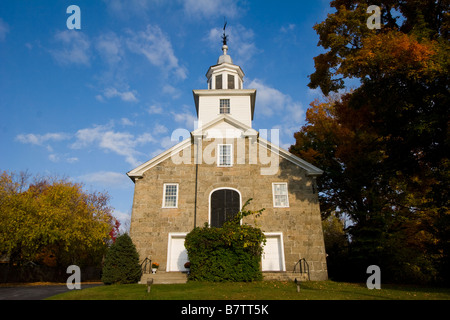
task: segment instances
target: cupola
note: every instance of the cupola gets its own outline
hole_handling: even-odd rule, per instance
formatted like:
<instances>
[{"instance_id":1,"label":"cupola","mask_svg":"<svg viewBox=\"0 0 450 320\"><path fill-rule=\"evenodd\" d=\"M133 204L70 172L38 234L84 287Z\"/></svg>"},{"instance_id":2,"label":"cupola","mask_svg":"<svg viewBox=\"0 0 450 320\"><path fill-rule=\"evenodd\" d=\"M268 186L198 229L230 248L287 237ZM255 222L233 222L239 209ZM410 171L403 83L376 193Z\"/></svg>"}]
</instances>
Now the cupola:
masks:
<instances>
[{"instance_id":1,"label":"cupola","mask_svg":"<svg viewBox=\"0 0 450 320\"><path fill-rule=\"evenodd\" d=\"M193 90L194 98L199 124L207 124L218 119L222 119L225 117L232 118L247 127L251 128L255 107L256 89L243 89L243 82L244 74L240 66L234 64L232 59L228 52L227 38L224 26L223 43L222 48L223 54L217 59L217 64L210 67L206 75L208 85L208 89L198 90Z\"/></svg>"},{"instance_id":2,"label":"cupola","mask_svg":"<svg viewBox=\"0 0 450 320\"><path fill-rule=\"evenodd\" d=\"M218 59L216 65L210 67L206 75L208 84L208 89L212 90L233 89L243 89L243 80L244 74L241 68L233 63L233 61L230 55L228 55L227 36L225 33L225 27L224 29L224 33L222 37L223 41L222 49L223 53Z\"/></svg>"}]
</instances>

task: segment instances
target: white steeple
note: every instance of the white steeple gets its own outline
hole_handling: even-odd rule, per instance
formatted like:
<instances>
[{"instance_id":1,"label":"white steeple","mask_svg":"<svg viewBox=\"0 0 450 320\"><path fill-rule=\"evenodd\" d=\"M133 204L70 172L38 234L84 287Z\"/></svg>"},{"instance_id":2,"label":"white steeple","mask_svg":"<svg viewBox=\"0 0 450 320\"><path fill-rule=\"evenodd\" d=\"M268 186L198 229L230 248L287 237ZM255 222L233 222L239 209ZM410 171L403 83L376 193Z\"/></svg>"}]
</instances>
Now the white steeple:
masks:
<instances>
[{"instance_id":1,"label":"white steeple","mask_svg":"<svg viewBox=\"0 0 450 320\"><path fill-rule=\"evenodd\" d=\"M228 47L225 43L222 48L223 53L218 59L216 65L210 67L206 75L208 84L208 89L218 89L216 90L225 89L243 89L243 82L244 74L241 68L233 63L233 61L230 55L228 55Z\"/></svg>"},{"instance_id":2,"label":"white steeple","mask_svg":"<svg viewBox=\"0 0 450 320\"><path fill-rule=\"evenodd\" d=\"M243 89L244 73L240 66L234 64L232 59L228 52L227 38L224 26L223 44L222 48L223 54L217 59L217 64L210 67L206 75L208 86L208 90L193 90L194 98L199 122L204 124L209 123L220 117L230 117L251 128L255 105L256 89Z\"/></svg>"},{"instance_id":3,"label":"white steeple","mask_svg":"<svg viewBox=\"0 0 450 320\"><path fill-rule=\"evenodd\" d=\"M223 55L220 56L217 62L218 65L224 63L226 63L233 64L232 57L227 54L228 48L228 46L227 45L223 45L222 50L223 51Z\"/></svg>"}]
</instances>

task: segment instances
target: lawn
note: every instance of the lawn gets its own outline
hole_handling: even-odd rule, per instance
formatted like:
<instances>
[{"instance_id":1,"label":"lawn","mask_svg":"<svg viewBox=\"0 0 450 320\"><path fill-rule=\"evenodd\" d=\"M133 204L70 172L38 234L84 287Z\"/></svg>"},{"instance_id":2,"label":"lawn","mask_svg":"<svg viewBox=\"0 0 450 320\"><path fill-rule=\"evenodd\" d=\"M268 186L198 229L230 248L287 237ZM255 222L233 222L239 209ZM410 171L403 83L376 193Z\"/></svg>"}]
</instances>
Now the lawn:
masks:
<instances>
[{"instance_id":1,"label":"lawn","mask_svg":"<svg viewBox=\"0 0 450 320\"><path fill-rule=\"evenodd\" d=\"M150 293L147 293L147 286L138 284L101 286L72 291L51 297L52 300L450 300L450 288L438 288L398 285L382 285L381 290L370 290L363 284L327 281L321 282L307 282L301 283L301 289L298 294L296 286L293 282L272 282L268 281L247 283L211 283L190 281L186 284L160 285L152 285Z\"/></svg>"}]
</instances>

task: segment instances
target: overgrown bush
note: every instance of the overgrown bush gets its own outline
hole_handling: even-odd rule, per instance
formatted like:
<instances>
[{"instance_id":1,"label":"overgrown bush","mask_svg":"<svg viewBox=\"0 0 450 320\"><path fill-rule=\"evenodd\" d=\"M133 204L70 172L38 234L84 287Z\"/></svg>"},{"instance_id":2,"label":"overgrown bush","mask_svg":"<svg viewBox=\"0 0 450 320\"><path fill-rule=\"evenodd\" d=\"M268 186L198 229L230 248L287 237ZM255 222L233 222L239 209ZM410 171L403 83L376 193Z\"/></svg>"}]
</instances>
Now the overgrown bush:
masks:
<instances>
[{"instance_id":1,"label":"overgrown bush","mask_svg":"<svg viewBox=\"0 0 450 320\"><path fill-rule=\"evenodd\" d=\"M190 279L194 280L219 282L220 281L236 281L234 282L262 280L262 273L260 267L262 249L265 243L265 236L259 228L244 224L240 224L241 219L254 213L258 218L264 209L257 211L244 211L245 207L250 203L251 199L249 199L238 214L230 221L224 223L222 228L209 227L207 223L203 228L198 227L191 231L186 237L185 244L191 265L190 268Z\"/></svg>"},{"instance_id":2,"label":"overgrown bush","mask_svg":"<svg viewBox=\"0 0 450 320\"><path fill-rule=\"evenodd\" d=\"M106 284L126 284L137 283L140 279L142 273L139 261L139 256L135 247L131 239L127 233L119 236L109 249L106 255L103 269L102 282Z\"/></svg>"}]
</instances>

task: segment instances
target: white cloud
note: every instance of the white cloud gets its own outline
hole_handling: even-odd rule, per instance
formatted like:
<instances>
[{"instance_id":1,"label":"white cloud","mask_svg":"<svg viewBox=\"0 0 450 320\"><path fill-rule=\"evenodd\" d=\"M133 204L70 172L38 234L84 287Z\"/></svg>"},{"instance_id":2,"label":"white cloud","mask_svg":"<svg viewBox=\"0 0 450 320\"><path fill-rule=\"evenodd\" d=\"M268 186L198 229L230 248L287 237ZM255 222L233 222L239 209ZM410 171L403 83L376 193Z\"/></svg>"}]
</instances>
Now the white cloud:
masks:
<instances>
[{"instance_id":1,"label":"white cloud","mask_svg":"<svg viewBox=\"0 0 450 320\"><path fill-rule=\"evenodd\" d=\"M198 121L197 117L190 112L187 110L189 110L189 106L184 106L182 112L171 112L172 115L175 121L176 122L184 125L184 129L191 130L193 130L195 121Z\"/></svg>"},{"instance_id":2,"label":"white cloud","mask_svg":"<svg viewBox=\"0 0 450 320\"><path fill-rule=\"evenodd\" d=\"M120 223L119 232L123 233L124 232L128 232L130 227L131 219L131 213L126 213L119 210L115 209L112 214Z\"/></svg>"},{"instance_id":3,"label":"white cloud","mask_svg":"<svg viewBox=\"0 0 450 320\"><path fill-rule=\"evenodd\" d=\"M21 143L34 145L38 146L45 147L49 153L48 158L51 162L57 163L62 161L71 164L78 162L80 160L76 157L69 157L69 154L61 154L55 153L51 143L59 142L71 139L74 136L66 133L48 133L44 134L21 134L16 136L15 140Z\"/></svg>"},{"instance_id":4,"label":"white cloud","mask_svg":"<svg viewBox=\"0 0 450 320\"><path fill-rule=\"evenodd\" d=\"M111 65L117 64L123 60L124 51L122 47L121 40L115 33L112 32L100 35L96 40L95 48L100 55L103 61L105 61Z\"/></svg>"},{"instance_id":5,"label":"white cloud","mask_svg":"<svg viewBox=\"0 0 450 320\"><path fill-rule=\"evenodd\" d=\"M181 141L179 141L171 140L173 139L169 136L165 136L167 137L162 138L160 142L162 149L163 147L162 151L157 153L156 155L163 152L172 147L178 143ZM160 148L158 151L161 150Z\"/></svg>"},{"instance_id":6,"label":"white cloud","mask_svg":"<svg viewBox=\"0 0 450 320\"><path fill-rule=\"evenodd\" d=\"M275 119L279 119L279 123L274 127L280 129L280 140L285 140L287 136L290 140L294 133L299 130L304 119L305 111L302 103L298 101L294 101L292 97L280 91L265 84L260 79L254 79L248 84L248 88L257 89L257 112L266 117L271 117ZM281 146L286 146L287 144L280 141Z\"/></svg>"},{"instance_id":7,"label":"white cloud","mask_svg":"<svg viewBox=\"0 0 450 320\"><path fill-rule=\"evenodd\" d=\"M49 50L54 59L61 65L75 64L80 65L90 65L90 42L87 36L81 31L65 30L55 34L54 39L56 42L60 44L60 48L53 50Z\"/></svg>"},{"instance_id":8,"label":"white cloud","mask_svg":"<svg viewBox=\"0 0 450 320\"><path fill-rule=\"evenodd\" d=\"M239 65L243 65L249 62L254 56L263 51L256 47L254 40L254 33L252 29L248 29L241 25L237 24L226 28L226 32L229 37L228 45L229 49L228 53L232 58L234 63ZM220 43L220 39L222 38L223 30L222 28L214 28L209 31L206 40L212 49L216 50L221 48Z\"/></svg>"},{"instance_id":9,"label":"white cloud","mask_svg":"<svg viewBox=\"0 0 450 320\"><path fill-rule=\"evenodd\" d=\"M66 162L71 163L75 163L79 161L80 160L76 157L69 157L71 158L66 158Z\"/></svg>"},{"instance_id":10,"label":"white cloud","mask_svg":"<svg viewBox=\"0 0 450 320\"><path fill-rule=\"evenodd\" d=\"M1 17L0 19L0 41L4 41L6 38L6 34L9 33L9 26Z\"/></svg>"},{"instance_id":11,"label":"white cloud","mask_svg":"<svg viewBox=\"0 0 450 320\"><path fill-rule=\"evenodd\" d=\"M49 160L56 163L57 161L58 163L60 159L58 155L56 154L50 154L48 158L49 158Z\"/></svg>"},{"instance_id":12,"label":"white cloud","mask_svg":"<svg viewBox=\"0 0 450 320\"><path fill-rule=\"evenodd\" d=\"M223 0L219 1L203 0L184 0L184 10L189 16L198 18L200 16L207 18L225 16L229 18L236 17L241 9L238 8L236 0Z\"/></svg>"},{"instance_id":13,"label":"white cloud","mask_svg":"<svg viewBox=\"0 0 450 320\"><path fill-rule=\"evenodd\" d=\"M124 126L133 126L136 124L134 123L130 120L127 118L121 118L120 123Z\"/></svg>"},{"instance_id":14,"label":"white cloud","mask_svg":"<svg viewBox=\"0 0 450 320\"><path fill-rule=\"evenodd\" d=\"M101 171L87 174L77 177L76 180L102 187L109 187L122 188L128 186L132 184L126 184L130 182L129 178L127 177L125 173L121 173L108 171Z\"/></svg>"},{"instance_id":15,"label":"white cloud","mask_svg":"<svg viewBox=\"0 0 450 320\"><path fill-rule=\"evenodd\" d=\"M66 163L72 164L77 162L80 160L76 157L67 157L67 154L63 155L53 153L49 155L48 158L51 162L57 163L61 161L68 162Z\"/></svg>"},{"instance_id":16,"label":"white cloud","mask_svg":"<svg viewBox=\"0 0 450 320\"><path fill-rule=\"evenodd\" d=\"M274 113L283 112L287 103L288 103L292 100L289 96L284 94L280 91L276 89L264 84L260 79L254 79L247 84L247 88L257 89L257 104L258 112L265 116L272 116Z\"/></svg>"},{"instance_id":17,"label":"white cloud","mask_svg":"<svg viewBox=\"0 0 450 320\"><path fill-rule=\"evenodd\" d=\"M134 16L141 16L145 15L145 13L149 8L150 3L154 2L158 2L160 0L103 0L107 6L107 10L112 14L117 17L123 19L128 19Z\"/></svg>"},{"instance_id":18,"label":"white cloud","mask_svg":"<svg viewBox=\"0 0 450 320\"><path fill-rule=\"evenodd\" d=\"M136 166L140 164L140 161L136 158L143 153L136 151L138 146L157 142L150 133L146 133L136 136L128 132L118 132L113 130L111 125L98 125L91 128L79 129L76 134L76 141L71 146L72 149L82 149L94 145L105 151L114 153L125 157L125 161L131 165Z\"/></svg>"},{"instance_id":19,"label":"white cloud","mask_svg":"<svg viewBox=\"0 0 450 320\"><path fill-rule=\"evenodd\" d=\"M179 64L178 58L176 57L170 40L166 34L157 26L148 25L145 31L137 32L137 33L129 31L130 36L127 40L127 45L130 50L135 53L144 55L147 60L153 65L158 67L166 73L166 75L171 74L177 78L183 80L187 78L187 69Z\"/></svg>"},{"instance_id":20,"label":"white cloud","mask_svg":"<svg viewBox=\"0 0 450 320\"><path fill-rule=\"evenodd\" d=\"M181 93L181 90L174 87L168 84L165 84L162 91L164 93L172 96L172 98L176 99L180 97Z\"/></svg>"},{"instance_id":21,"label":"white cloud","mask_svg":"<svg viewBox=\"0 0 450 320\"><path fill-rule=\"evenodd\" d=\"M280 29L280 30L282 33L286 33L290 31L293 31L296 27L296 25L291 23L286 26L282 26Z\"/></svg>"},{"instance_id":22,"label":"white cloud","mask_svg":"<svg viewBox=\"0 0 450 320\"><path fill-rule=\"evenodd\" d=\"M104 90L103 96L109 99L111 98L118 97L123 101L128 102L138 102L137 96L136 98L137 93L135 90L129 91L119 91L115 88L108 88Z\"/></svg>"},{"instance_id":23,"label":"white cloud","mask_svg":"<svg viewBox=\"0 0 450 320\"><path fill-rule=\"evenodd\" d=\"M168 128L166 126L158 124L155 124L153 127L153 133L154 135L158 135L163 134L168 132Z\"/></svg>"},{"instance_id":24,"label":"white cloud","mask_svg":"<svg viewBox=\"0 0 450 320\"><path fill-rule=\"evenodd\" d=\"M61 141L66 140L70 138L70 135L63 133L47 133L43 135L37 134L21 134L16 136L16 141L18 141L25 144L31 144L41 146L50 141Z\"/></svg>"},{"instance_id":25,"label":"white cloud","mask_svg":"<svg viewBox=\"0 0 450 320\"><path fill-rule=\"evenodd\" d=\"M150 115L155 114L163 114L163 110L162 107L156 105L152 105L148 107L147 111Z\"/></svg>"}]
</instances>

